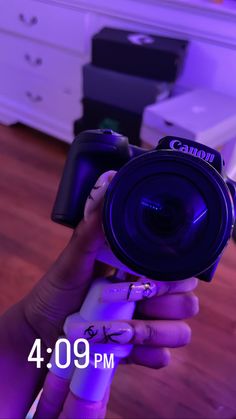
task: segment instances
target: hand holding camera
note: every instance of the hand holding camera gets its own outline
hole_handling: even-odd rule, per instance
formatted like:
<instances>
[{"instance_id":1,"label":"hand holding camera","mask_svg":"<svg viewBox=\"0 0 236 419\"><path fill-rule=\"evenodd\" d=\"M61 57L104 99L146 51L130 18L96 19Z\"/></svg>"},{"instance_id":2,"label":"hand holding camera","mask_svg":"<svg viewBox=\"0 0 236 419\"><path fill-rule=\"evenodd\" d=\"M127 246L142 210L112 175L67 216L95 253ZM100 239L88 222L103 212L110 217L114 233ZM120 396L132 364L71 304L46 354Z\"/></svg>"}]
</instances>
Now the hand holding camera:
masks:
<instances>
[{"instance_id":1,"label":"hand holding camera","mask_svg":"<svg viewBox=\"0 0 236 419\"><path fill-rule=\"evenodd\" d=\"M129 275L126 282L113 282L109 281L101 288L99 305L108 304L112 307L126 305L131 305L136 301L136 311L133 321L126 317L122 321L119 316L112 322L111 317L116 315L116 310L112 309L103 321L83 322L81 318L76 314L69 316L67 322L67 336L71 342L80 337L88 338L91 349L105 340L104 329L107 338L104 350L106 354L112 339L116 341L116 346L124 349L128 341L132 350L122 362L139 364L146 367L158 369L167 365L170 360L170 354L168 349L183 346L190 342L191 332L189 327L183 320L197 314L198 310L198 299L192 292L197 285L197 279L193 278L184 281L168 282L158 282ZM66 312L76 312L81 304L85 286L89 287L89 282L96 283L96 279L110 271L109 267L103 266L94 266L95 255L105 238L100 228L101 222L101 213L105 192L112 178L110 171L102 175L97 181L97 185L102 185L103 190L94 188L91 192L93 199L88 199L85 208L85 218L77 227L69 244L51 270L48 280L57 290L57 300L50 298L50 289L45 290L46 281L40 284L40 289L34 297L31 306L34 310L39 306L35 300L44 298L44 305L48 308L42 313L35 313L38 319L37 324L44 324L44 328L37 334L43 333L48 346L53 344L48 340L54 329L59 335L60 331L59 326L65 318ZM108 389L102 401L92 402L76 397L71 389L71 377L63 378L50 371L45 381L43 394L35 418L41 418L53 413L55 418L63 410L64 417L104 417L109 394ZM60 318L50 318L50 325L54 324L45 337L45 326L49 321L39 321L40 317L45 317L45 312L60 314ZM90 374L87 389L90 396L94 385L94 376ZM148 283L152 293L145 294L145 287ZM51 295L55 294L52 288ZM98 310L98 304L94 309Z\"/></svg>"},{"instance_id":2,"label":"hand holding camera","mask_svg":"<svg viewBox=\"0 0 236 419\"><path fill-rule=\"evenodd\" d=\"M154 151L146 151L128 144L128 139L107 129L83 132L73 143L66 164L52 215L53 220L74 228L83 217L85 208L85 219L94 204L94 196L106 194L100 210L106 242L102 250L98 252L97 258L127 274L144 276L161 281L179 281L180 286L188 278L194 276L205 281L211 281L223 250L231 236L235 218L235 184L224 176L222 158L218 152L207 147L184 139L169 137L162 139ZM108 285L103 279L94 282L83 304L79 314L72 315L67 319L64 329L65 333L72 340L81 335L85 336L87 331L91 332L91 320L96 330L94 343L100 345L100 350L106 351L101 331L106 327L105 321L128 320L134 313L134 300L129 301L133 284L128 284L127 301L104 301L101 297ZM83 400L99 402L104 398L112 376L106 373L98 375L94 368L94 361L91 357L91 365L84 375L77 371L73 375L70 387L74 395ZM131 338L124 342L114 341L108 344L118 358L127 356L132 349L127 344L121 356L117 344L131 342L135 328L133 324ZM109 186L105 184L103 172L117 171ZM151 292L151 282L137 285L143 291ZM129 335L130 329L123 324L123 331L119 331L118 335ZM117 291L119 275L110 278ZM82 383L87 382L89 376L90 384L89 393ZM160 308L159 300L154 311ZM145 307L151 307L147 300ZM121 293L125 294L125 284ZM96 183L97 178L102 175Z\"/></svg>"}]
</instances>

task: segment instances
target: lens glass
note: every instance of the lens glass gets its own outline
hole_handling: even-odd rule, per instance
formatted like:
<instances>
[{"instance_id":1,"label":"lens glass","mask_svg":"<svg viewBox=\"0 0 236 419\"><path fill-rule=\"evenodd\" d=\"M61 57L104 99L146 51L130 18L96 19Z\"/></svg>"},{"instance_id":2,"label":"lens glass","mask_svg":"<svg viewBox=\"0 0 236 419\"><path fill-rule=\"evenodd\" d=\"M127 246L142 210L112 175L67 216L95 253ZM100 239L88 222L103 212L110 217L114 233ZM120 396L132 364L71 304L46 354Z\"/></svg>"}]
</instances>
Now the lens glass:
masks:
<instances>
[{"instance_id":1,"label":"lens glass","mask_svg":"<svg viewBox=\"0 0 236 419\"><path fill-rule=\"evenodd\" d=\"M148 228L151 233L163 238L172 236L177 233L177 232L185 222L186 212L184 207L181 201L174 197L171 197L167 195L163 195L153 199L147 198L143 198L141 203L143 223L146 228Z\"/></svg>"},{"instance_id":2,"label":"lens glass","mask_svg":"<svg viewBox=\"0 0 236 419\"><path fill-rule=\"evenodd\" d=\"M188 253L204 233L207 225L208 212L205 200L196 187L187 179L181 176L164 173L154 176L148 177L134 187L127 200L125 219L126 228L130 233L134 242L147 249L151 243L155 253L163 256L168 254L174 256L179 257L181 253Z\"/></svg>"}]
</instances>

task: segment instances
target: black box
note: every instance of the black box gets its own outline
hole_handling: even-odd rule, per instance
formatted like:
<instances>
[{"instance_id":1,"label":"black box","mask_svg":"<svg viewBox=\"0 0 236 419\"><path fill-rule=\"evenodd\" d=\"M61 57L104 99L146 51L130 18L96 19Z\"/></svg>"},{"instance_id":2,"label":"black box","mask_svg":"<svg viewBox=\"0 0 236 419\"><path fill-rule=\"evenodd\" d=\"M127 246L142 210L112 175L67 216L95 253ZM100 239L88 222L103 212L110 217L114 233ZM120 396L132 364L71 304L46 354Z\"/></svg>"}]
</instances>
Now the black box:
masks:
<instances>
[{"instance_id":1,"label":"black box","mask_svg":"<svg viewBox=\"0 0 236 419\"><path fill-rule=\"evenodd\" d=\"M140 145L140 131L142 119L142 115L126 111L126 110L96 101L85 98L82 100L83 106L83 118L74 122L74 131L75 135L84 130L90 129L103 128L109 128L124 135L128 136L130 143L137 145Z\"/></svg>"},{"instance_id":2,"label":"black box","mask_svg":"<svg viewBox=\"0 0 236 419\"><path fill-rule=\"evenodd\" d=\"M152 79L171 82L175 81L181 69L186 51L187 41L152 35L142 34L121 30L108 28L104 28L92 38L92 63L99 67L110 69L116 71Z\"/></svg>"},{"instance_id":3,"label":"black box","mask_svg":"<svg viewBox=\"0 0 236 419\"><path fill-rule=\"evenodd\" d=\"M90 64L88 64L83 67L83 82L84 96L90 99L112 105L134 113L142 114L145 107L150 104L163 100L169 97L171 92L172 86L171 84L143 78L97 67Z\"/></svg>"}]
</instances>

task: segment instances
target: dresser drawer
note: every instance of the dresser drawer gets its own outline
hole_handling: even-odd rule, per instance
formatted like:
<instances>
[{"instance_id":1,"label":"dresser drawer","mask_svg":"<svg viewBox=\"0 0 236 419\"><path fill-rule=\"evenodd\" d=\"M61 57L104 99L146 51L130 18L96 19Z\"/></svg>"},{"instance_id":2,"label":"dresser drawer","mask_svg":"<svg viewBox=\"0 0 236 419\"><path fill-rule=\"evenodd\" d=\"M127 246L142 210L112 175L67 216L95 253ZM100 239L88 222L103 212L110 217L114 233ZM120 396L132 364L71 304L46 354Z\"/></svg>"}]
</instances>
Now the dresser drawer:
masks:
<instances>
[{"instance_id":1,"label":"dresser drawer","mask_svg":"<svg viewBox=\"0 0 236 419\"><path fill-rule=\"evenodd\" d=\"M88 58L86 59L62 50L48 46L44 44L31 41L21 37L0 32L0 62L16 67L23 70L28 71L35 75L46 77L61 84L64 90L78 96L82 90L82 83L81 68L88 60Z\"/></svg>"},{"instance_id":2,"label":"dresser drawer","mask_svg":"<svg viewBox=\"0 0 236 419\"><path fill-rule=\"evenodd\" d=\"M51 117L56 118L60 121L66 121L76 119L82 115L80 98L75 95L69 95L68 93L64 92L61 86L42 77L38 77L31 74L30 72L22 71L17 68L0 64L0 96L8 99L23 108L27 108L31 111Z\"/></svg>"},{"instance_id":3,"label":"dresser drawer","mask_svg":"<svg viewBox=\"0 0 236 419\"><path fill-rule=\"evenodd\" d=\"M24 36L39 40L69 49L74 50L83 55L89 50L90 36L94 21L96 17L86 12L74 10L68 8L55 5L51 5L30 0L11 0L1 2L0 11L0 29L6 30L14 33L18 33Z\"/></svg>"}]
</instances>

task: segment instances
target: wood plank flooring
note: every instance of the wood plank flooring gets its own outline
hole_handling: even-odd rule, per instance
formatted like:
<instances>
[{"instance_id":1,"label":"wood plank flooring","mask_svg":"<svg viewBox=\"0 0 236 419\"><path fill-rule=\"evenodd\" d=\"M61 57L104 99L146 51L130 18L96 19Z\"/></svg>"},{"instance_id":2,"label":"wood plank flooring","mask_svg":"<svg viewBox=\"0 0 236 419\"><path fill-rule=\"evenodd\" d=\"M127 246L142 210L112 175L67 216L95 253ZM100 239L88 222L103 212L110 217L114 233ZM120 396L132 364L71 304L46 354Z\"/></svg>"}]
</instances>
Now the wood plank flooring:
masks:
<instances>
[{"instance_id":1,"label":"wood plank flooring","mask_svg":"<svg viewBox=\"0 0 236 419\"><path fill-rule=\"evenodd\" d=\"M114 381L108 414L108 418L143 419L236 419L236 244L230 243L218 268L214 282L210 284L201 283L197 291L201 307L200 314L189 322L193 330L192 342L187 348L174 350L171 365L167 368L157 371L135 366L121 366ZM68 146L50 137L20 125L12 127L0 126L0 312L2 312L26 293L49 267L70 237L71 231L55 224L50 221L50 215Z\"/></svg>"}]
</instances>

